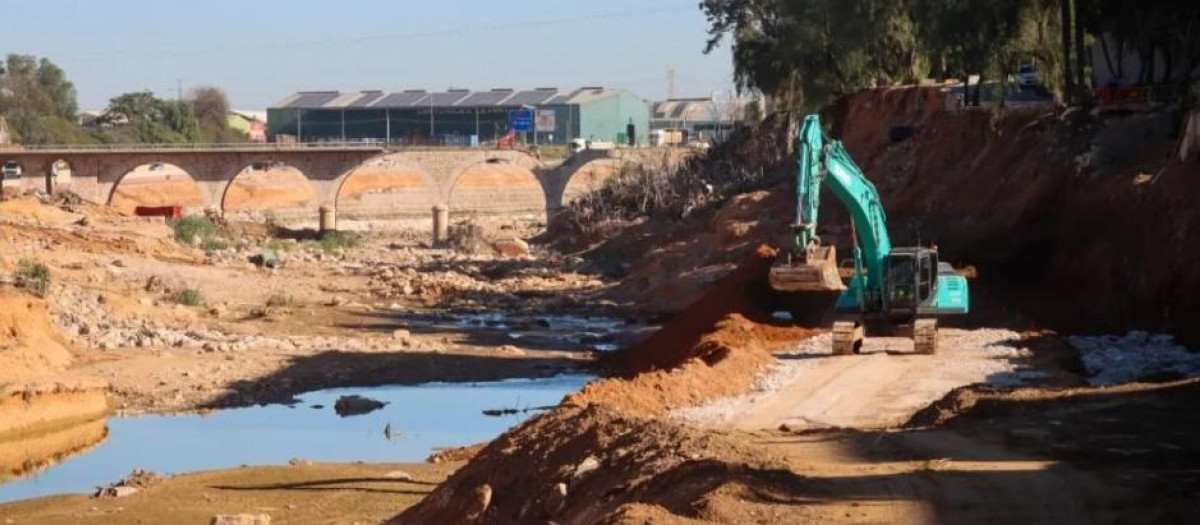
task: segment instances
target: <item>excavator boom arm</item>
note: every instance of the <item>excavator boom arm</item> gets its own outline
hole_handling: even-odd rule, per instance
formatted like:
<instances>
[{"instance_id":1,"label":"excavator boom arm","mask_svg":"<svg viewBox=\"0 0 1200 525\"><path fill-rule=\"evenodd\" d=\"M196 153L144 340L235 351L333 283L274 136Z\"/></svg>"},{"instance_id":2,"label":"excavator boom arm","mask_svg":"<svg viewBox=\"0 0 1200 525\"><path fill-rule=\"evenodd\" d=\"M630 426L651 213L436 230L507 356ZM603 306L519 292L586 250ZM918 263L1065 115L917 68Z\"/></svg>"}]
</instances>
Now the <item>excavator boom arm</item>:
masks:
<instances>
[{"instance_id":1,"label":"excavator boom arm","mask_svg":"<svg viewBox=\"0 0 1200 525\"><path fill-rule=\"evenodd\" d=\"M856 261L861 269L865 266L865 273L858 285L874 293L880 293L884 277L885 258L892 248L887 229L886 218L878 191L853 161L841 142L827 140L822 130L819 115L810 115L805 118L799 137L800 159L797 184L797 199L798 203L795 248L802 250L815 242L821 186L825 183L850 213L854 221L856 240Z\"/></svg>"}]
</instances>

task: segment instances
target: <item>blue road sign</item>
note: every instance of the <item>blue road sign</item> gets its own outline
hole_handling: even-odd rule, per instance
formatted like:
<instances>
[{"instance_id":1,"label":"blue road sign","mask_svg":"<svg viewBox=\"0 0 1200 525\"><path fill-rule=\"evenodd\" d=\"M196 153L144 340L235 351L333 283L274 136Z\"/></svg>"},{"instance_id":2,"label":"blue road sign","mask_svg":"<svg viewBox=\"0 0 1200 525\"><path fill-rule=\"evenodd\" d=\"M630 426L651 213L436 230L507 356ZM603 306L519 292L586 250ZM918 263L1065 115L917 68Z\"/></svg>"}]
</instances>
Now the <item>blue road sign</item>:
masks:
<instances>
[{"instance_id":1,"label":"blue road sign","mask_svg":"<svg viewBox=\"0 0 1200 525\"><path fill-rule=\"evenodd\" d=\"M525 109L509 110L510 129L514 131L519 132L529 132L533 131L534 125L534 118L532 110Z\"/></svg>"}]
</instances>

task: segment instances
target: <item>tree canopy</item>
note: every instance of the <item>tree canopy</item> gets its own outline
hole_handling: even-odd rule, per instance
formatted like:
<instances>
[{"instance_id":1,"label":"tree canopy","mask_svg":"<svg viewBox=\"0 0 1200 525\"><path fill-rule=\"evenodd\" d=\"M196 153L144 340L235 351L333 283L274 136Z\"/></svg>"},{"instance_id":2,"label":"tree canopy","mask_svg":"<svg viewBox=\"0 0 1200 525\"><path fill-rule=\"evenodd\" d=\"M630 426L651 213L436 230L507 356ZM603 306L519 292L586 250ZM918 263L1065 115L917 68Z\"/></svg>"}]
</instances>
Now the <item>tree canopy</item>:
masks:
<instances>
[{"instance_id":1,"label":"tree canopy","mask_svg":"<svg viewBox=\"0 0 1200 525\"><path fill-rule=\"evenodd\" d=\"M227 95L220 88L207 86L194 89L187 100L163 100L148 91L125 93L111 99L97 129L87 129L79 125L79 112L76 89L63 70L48 59L10 53L0 66L0 116L6 119L16 141L24 144L145 143L226 142L244 139L228 128L227 115L230 106Z\"/></svg>"},{"instance_id":2,"label":"tree canopy","mask_svg":"<svg viewBox=\"0 0 1200 525\"><path fill-rule=\"evenodd\" d=\"M157 98L152 92L144 91L123 94L111 99L102 120L109 126L100 131L101 140L108 142L149 143L173 143L202 142L202 135L199 121L190 103L183 101L170 101Z\"/></svg>"},{"instance_id":3,"label":"tree canopy","mask_svg":"<svg viewBox=\"0 0 1200 525\"><path fill-rule=\"evenodd\" d=\"M1073 83L1085 83L1092 42L1098 42L1112 70L1120 70L1120 60L1128 49L1139 55L1140 71L1128 73L1139 83L1170 82L1188 78L1200 63L1200 3L1167 0L855 0L702 0L700 6L709 20L707 53L728 41L733 54L735 84L742 90L755 90L773 96L787 108L823 105L830 97L875 85L914 81L926 76L966 79L973 75L1003 83L1025 62L1036 63L1042 85L1054 93L1065 96Z\"/></svg>"},{"instance_id":4,"label":"tree canopy","mask_svg":"<svg viewBox=\"0 0 1200 525\"><path fill-rule=\"evenodd\" d=\"M236 132L228 127L228 116L230 109L230 105L227 95L222 89L212 86L201 86L192 90L189 97L190 102L205 138L210 142L225 142L233 138Z\"/></svg>"},{"instance_id":5,"label":"tree canopy","mask_svg":"<svg viewBox=\"0 0 1200 525\"><path fill-rule=\"evenodd\" d=\"M0 116L5 117L17 141L33 143L67 141L82 138L79 130L73 128L78 110L75 87L67 78L65 72L49 60L28 55L8 54L0 69Z\"/></svg>"}]
</instances>

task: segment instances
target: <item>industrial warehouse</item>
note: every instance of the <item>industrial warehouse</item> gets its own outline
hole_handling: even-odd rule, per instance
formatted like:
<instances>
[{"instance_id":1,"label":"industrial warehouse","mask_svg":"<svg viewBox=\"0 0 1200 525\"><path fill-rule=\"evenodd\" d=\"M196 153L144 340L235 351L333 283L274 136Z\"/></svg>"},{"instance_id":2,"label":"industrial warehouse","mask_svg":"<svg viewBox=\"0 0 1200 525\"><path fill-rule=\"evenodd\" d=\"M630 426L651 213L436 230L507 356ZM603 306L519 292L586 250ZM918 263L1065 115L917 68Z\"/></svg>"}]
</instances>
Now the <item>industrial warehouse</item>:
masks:
<instances>
[{"instance_id":1,"label":"industrial warehouse","mask_svg":"<svg viewBox=\"0 0 1200 525\"><path fill-rule=\"evenodd\" d=\"M600 87L586 87L563 92L556 88L539 88L530 90L498 89L483 91L455 89L439 92L412 90L388 93L380 91L342 92L334 91L300 92L290 96L268 110L269 134L273 142L327 142L364 141L408 145L440 145L469 146L517 140L531 144L566 144L576 139L624 144L645 144L649 141L650 113L647 103L628 90Z\"/></svg>"}]
</instances>

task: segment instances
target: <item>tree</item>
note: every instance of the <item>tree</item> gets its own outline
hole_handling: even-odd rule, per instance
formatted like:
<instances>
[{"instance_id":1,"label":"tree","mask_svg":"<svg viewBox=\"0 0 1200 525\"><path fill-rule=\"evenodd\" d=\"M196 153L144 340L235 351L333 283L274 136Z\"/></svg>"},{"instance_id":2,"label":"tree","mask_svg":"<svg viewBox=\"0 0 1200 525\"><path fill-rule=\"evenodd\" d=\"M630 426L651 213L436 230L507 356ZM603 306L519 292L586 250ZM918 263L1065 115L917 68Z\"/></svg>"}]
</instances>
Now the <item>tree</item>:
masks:
<instances>
[{"instance_id":1,"label":"tree","mask_svg":"<svg viewBox=\"0 0 1200 525\"><path fill-rule=\"evenodd\" d=\"M704 0L701 5L709 21L707 53L729 38L733 51L735 84L742 90L757 90L774 97L787 110L822 106L832 97L871 86L917 81L930 73L940 77L995 79L1001 84L1001 102L1008 78L1024 60L1034 60L1051 86L1061 86L1061 78L1044 75L1062 61L1059 9L1062 0ZM978 104L982 86L971 92L968 85L967 93Z\"/></svg>"},{"instance_id":2,"label":"tree","mask_svg":"<svg viewBox=\"0 0 1200 525\"><path fill-rule=\"evenodd\" d=\"M226 142L232 138L228 124L228 116L230 109L230 105L227 95L222 89L212 86L202 86L192 90L189 99L204 135L210 142Z\"/></svg>"},{"instance_id":3,"label":"tree","mask_svg":"<svg viewBox=\"0 0 1200 525\"><path fill-rule=\"evenodd\" d=\"M122 94L111 99L105 113L103 120L108 123L113 124L133 123L140 121L159 121L163 118L162 111L165 103L149 91L142 91Z\"/></svg>"},{"instance_id":4,"label":"tree","mask_svg":"<svg viewBox=\"0 0 1200 525\"><path fill-rule=\"evenodd\" d=\"M915 26L906 0L705 0L701 5L709 21L709 38L705 51L712 52L728 37L732 42L735 82L740 91L759 91L772 96L788 110L824 105L831 97L871 86L919 79L926 66L916 41Z\"/></svg>"},{"instance_id":5,"label":"tree","mask_svg":"<svg viewBox=\"0 0 1200 525\"><path fill-rule=\"evenodd\" d=\"M1076 9L1080 28L1097 37L1106 67L1118 77L1130 82L1145 84L1177 82L1183 83L1190 79L1190 73L1200 66L1200 5L1195 2L1178 2L1170 0L1076 0ZM1139 69L1131 72L1125 68L1124 57L1127 51L1132 51L1138 58Z\"/></svg>"},{"instance_id":6,"label":"tree","mask_svg":"<svg viewBox=\"0 0 1200 525\"><path fill-rule=\"evenodd\" d=\"M28 143L59 142L68 138L61 133L65 129L63 123L71 124L75 120L78 109L75 88L60 68L47 59L27 55L9 54L0 68L0 115L7 119L17 141ZM50 129L39 129L43 123L51 124Z\"/></svg>"},{"instance_id":7,"label":"tree","mask_svg":"<svg viewBox=\"0 0 1200 525\"><path fill-rule=\"evenodd\" d=\"M163 101L147 91L122 94L112 99L102 120L111 128L103 132L101 139L106 142L176 143L200 142L203 137L198 120L191 104L185 101Z\"/></svg>"}]
</instances>

